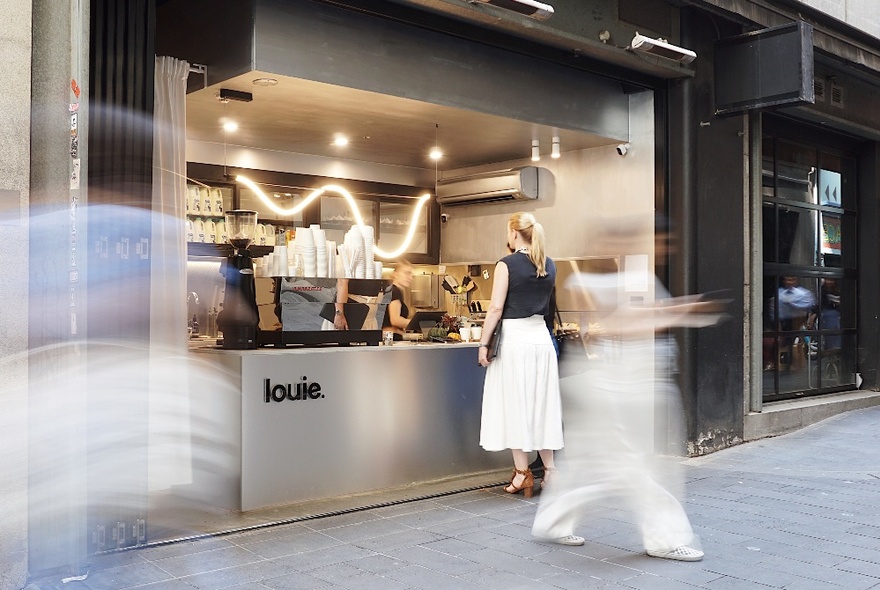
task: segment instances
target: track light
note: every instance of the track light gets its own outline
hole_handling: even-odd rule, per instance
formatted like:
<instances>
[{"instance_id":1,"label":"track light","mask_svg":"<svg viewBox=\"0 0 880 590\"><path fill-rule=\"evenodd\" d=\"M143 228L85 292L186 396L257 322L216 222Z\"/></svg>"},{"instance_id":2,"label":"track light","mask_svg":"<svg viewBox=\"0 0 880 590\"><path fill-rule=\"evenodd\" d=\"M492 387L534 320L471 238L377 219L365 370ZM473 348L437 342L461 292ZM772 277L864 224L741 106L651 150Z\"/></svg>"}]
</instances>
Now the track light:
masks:
<instances>
[{"instance_id":1,"label":"track light","mask_svg":"<svg viewBox=\"0 0 880 590\"><path fill-rule=\"evenodd\" d=\"M536 139L532 141L531 156L531 160L535 162L540 161L540 147L539 140Z\"/></svg>"},{"instance_id":2,"label":"track light","mask_svg":"<svg viewBox=\"0 0 880 590\"><path fill-rule=\"evenodd\" d=\"M642 35L637 32L634 37L628 49L661 57L683 63L691 63L696 57L696 53L690 50L670 44L664 39L652 39Z\"/></svg>"},{"instance_id":3,"label":"track light","mask_svg":"<svg viewBox=\"0 0 880 590\"><path fill-rule=\"evenodd\" d=\"M537 20L545 20L549 18L554 14L554 10L552 6L548 4L534 0L474 0L474 1L495 6L499 8L510 10Z\"/></svg>"},{"instance_id":4,"label":"track light","mask_svg":"<svg viewBox=\"0 0 880 590\"><path fill-rule=\"evenodd\" d=\"M561 156L560 145L560 138L557 136L553 136L552 140L551 149L551 157L555 159L559 158Z\"/></svg>"}]
</instances>

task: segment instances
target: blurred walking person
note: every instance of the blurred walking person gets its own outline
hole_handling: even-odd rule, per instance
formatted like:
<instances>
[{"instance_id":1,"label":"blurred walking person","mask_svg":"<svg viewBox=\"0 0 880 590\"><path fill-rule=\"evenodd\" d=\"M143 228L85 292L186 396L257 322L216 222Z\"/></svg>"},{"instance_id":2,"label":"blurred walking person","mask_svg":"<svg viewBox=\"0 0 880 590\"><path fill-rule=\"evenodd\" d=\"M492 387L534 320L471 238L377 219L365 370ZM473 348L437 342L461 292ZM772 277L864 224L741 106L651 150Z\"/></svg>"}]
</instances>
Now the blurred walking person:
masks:
<instances>
[{"instance_id":1,"label":"blurred walking person","mask_svg":"<svg viewBox=\"0 0 880 590\"><path fill-rule=\"evenodd\" d=\"M655 415L669 414L673 431L681 420L679 392L674 379L677 350L675 341L666 331L676 326L700 327L718 322L718 301L704 301L698 296L672 298L645 266L638 268L638 258L622 255L618 259L635 267L608 273L575 273L565 284L570 296L589 301L597 316L581 321L582 330L592 322L602 327L589 341L590 362L586 371L560 380L566 429L566 447L555 478L543 493L532 531L536 538L553 541L572 536L591 508L600 500L625 499L634 515L648 556L695 562L704 557L683 507L669 489L681 481L668 480L666 486L660 484L659 461L653 461L653 445L653 423ZM629 221L615 226L606 221L602 235L624 240L608 247L625 254L637 252L638 233ZM633 288L653 293L653 299L632 296Z\"/></svg>"}]
</instances>

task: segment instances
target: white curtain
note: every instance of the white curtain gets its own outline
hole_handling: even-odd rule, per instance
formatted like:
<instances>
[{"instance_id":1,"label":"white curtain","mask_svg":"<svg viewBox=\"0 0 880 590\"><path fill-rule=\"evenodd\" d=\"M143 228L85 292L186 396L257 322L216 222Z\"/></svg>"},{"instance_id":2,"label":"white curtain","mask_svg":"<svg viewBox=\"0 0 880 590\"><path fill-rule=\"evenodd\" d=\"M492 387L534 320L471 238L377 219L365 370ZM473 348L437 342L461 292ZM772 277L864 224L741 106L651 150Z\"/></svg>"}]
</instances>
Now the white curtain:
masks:
<instances>
[{"instance_id":1,"label":"white curtain","mask_svg":"<svg viewBox=\"0 0 880 590\"><path fill-rule=\"evenodd\" d=\"M149 467L150 489L164 489L176 484L188 483L191 478L191 466L187 358L187 306L185 221L186 161L185 150L186 128L186 82L190 65L185 61L161 55L156 59L155 82L153 172L150 322L150 418Z\"/></svg>"}]
</instances>

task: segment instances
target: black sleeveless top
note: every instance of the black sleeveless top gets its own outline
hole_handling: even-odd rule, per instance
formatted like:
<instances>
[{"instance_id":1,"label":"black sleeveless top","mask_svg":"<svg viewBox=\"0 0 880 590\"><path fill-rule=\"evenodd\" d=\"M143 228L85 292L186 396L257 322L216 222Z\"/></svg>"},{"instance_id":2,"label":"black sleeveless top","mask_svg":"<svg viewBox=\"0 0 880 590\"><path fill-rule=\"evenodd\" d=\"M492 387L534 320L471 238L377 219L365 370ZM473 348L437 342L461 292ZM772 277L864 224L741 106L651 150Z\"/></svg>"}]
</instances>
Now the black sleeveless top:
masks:
<instances>
[{"instance_id":1,"label":"black sleeveless top","mask_svg":"<svg viewBox=\"0 0 880 590\"><path fill-rule=\"evenodd\" d=\"M400 313L401 317L407 318L409 314L408 306L404 303L402 290L396 285L392 284L391 289L391 301L400 301L401 306ZM386 311L383 322L383 328L392 327L390 316L386 306Z\"/></svg>"},{"instance_id":2,"label":"black sleeveless top","mask_svg":"<svg viewBox=\"0 0 880 590\"><path fill-rule=\"evenodd\" d=\"M525 318L534 315L548 316L551 297L555 283L556 273L555 263L548 257L545 262L545 269L547 273L544 277L536 277L537 269L530 259L527 253L517 252L500 259L508 266L509 276L509 283L502 318Z\"/></svg>"}]
</instances>

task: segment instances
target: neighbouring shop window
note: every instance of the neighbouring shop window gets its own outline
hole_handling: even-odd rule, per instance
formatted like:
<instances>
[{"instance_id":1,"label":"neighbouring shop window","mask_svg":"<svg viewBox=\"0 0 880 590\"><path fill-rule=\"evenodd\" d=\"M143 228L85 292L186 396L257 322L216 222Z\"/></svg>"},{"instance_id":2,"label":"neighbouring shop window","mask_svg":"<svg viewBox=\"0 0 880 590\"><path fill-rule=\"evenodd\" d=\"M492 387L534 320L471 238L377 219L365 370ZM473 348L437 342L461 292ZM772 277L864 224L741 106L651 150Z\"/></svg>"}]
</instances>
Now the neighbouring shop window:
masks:
<instances>
[{"instance_id":1,"label":"neighbouring shop window","mask_svg":"<svg viewBox=\"0 0 880 590\"><path fill-rule=\"evenodd\" d=\"M832 392L853 387L856 381L857 319L856 206L856 156L821 145L768 135L763 140L763 250L764 254L763 333L763 396L766 401Z\"/></svg>"}]
</instances>

